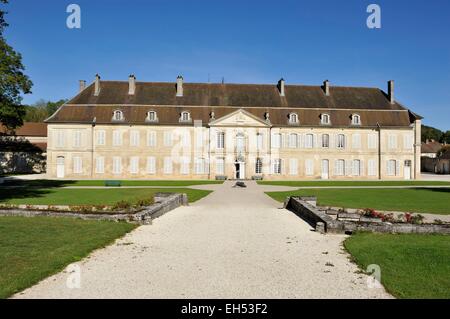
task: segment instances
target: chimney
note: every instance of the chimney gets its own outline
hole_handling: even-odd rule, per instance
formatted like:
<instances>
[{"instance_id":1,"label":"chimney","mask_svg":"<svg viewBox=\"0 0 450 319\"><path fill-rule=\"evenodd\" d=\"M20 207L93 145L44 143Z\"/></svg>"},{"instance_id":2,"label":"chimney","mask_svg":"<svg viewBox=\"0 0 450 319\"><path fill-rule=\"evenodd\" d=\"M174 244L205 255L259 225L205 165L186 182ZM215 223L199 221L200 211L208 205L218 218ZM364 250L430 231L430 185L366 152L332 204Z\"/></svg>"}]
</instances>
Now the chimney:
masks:
<instances>
[{"instance_id":1,"label":"chimney","mask_svg":"<svg viewBox=\"0 0 450 319\"><path fill-rule=\"evenodd\" d=\"M394 82L395 81L392 80L388 81L388 96L391 104L395 103L394 96Z\"/></svg>"},{"instance_id":2,"label":"chimney","mask_svg":"<svg viewBox=\"0 0 450 319\"><path fill-rule=\"evenodd\" d=\"M329 96L330 94L330 89L329 80L325 80L323 83L323 89L326 96Z\"/></svg>"},{"instance_id":3,"label":"chimney","mask_svg":"<svg viewBox=\"0 0 450 319\"><path fill-rule=\"evenodd\" d=\"M280 95L280 96L284 97L285 95L285 81L282 77L278 82L278 88Z\"/></svg>"},{"instance_id":4,"label":"chimney","mask_svg":"<svg viewBox=\"0 0 450 319\"><path fill-rule=\"evenodd\" d=\"M86 81L84 80L79 80L79 92L82 92L86 87Z\"/></svg>"},{"instance_id":5,"label":"chimney","mask_svg":"<svg viewBox=\"0 0 450 319\"><path fill-rule=\"evenodd\" d=\"M134 75L130 75L129 78L129 90L128 94L130 95L134 95L135 94L136 86L136 77Z\"/></svg>"},{"instance_id":6,"label":"chimney","mask_svg":"<svg viewBox=\"0 0 450 319\"><path fill-rule=\"evenodd\" d=\"M97 73L95 77L94 88L94 96L98 96L100 91L100 77Z\"/></svg>"},{"instance_id":7,"label":"chimney","mask_svg":"<svg viewBox=\"0 0 450 319\"><path fill-rule=\"evenodd\" d=\"M183 95L183 78L180 74L177 78L176 83L176 96L178 97L182 97Z\"/></svg>"}]
</instances>

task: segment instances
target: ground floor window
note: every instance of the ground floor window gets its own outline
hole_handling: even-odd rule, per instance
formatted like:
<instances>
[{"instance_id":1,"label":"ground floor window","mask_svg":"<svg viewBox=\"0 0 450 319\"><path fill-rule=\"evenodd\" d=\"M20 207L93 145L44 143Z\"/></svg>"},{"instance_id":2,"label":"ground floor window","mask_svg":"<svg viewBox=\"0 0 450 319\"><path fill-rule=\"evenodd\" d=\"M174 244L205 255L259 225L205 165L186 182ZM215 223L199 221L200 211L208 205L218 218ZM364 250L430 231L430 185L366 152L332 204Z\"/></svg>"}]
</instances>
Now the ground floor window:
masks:
<instances>
[{"instance_id":1,"label":"ground floor window","mask_svg":"<svg viewBox=\"0 0 450 319\"><path fill-rule=\"evenodd\" d=\"M312 176L314 173L314 161L312 159L309 159L305 160L305 174L308 176Z\"/></svg>"},{"instance_id":2,"label":"ground floor window","mask_svg":"<svg viewBox=\"0 0 450 319\"><path fill-rule=\"evenodd\" d=\"M96 173L103 174L104 172L104 157L97 157L96 160Z\"/></svg>"},{"instance_id":3,"label":"ground floor window","mask_svg":"<svg viewBox=\"0 0 450 319\"><path fill-rule=\"evenodd\" d=\"M336 160L335 165L335 175L338 176L342 176L344 175L345 163L345 162L342 158L341 160Z\"/></svg>"},{"instance_id":4,"label":"ground floor window","mask_svg":"<svg viewBox=\"0 0 450 319\"><path fill-rule=\"evenodd\" d=\"M216 161L216 174L220 175L224 175L224 167L225 162L224 158L217 158Z\"/></svg>"},{"instance_id":5,"label":"ground floor window","mask_svg":"<svg viewBox=\"0 0 450 319\"><path fill-rule=\"evenodd\" d=\"M206 172L206 164L205 159L201 158L197 158L195 161L195 173L198 174L205 174Z\"/></svg>"},{"instance_id":6,"label":"ground floor window","mask_svg":"<svg viewBox=\"0 0 450 319\"><path fill-rule=\"evenodd\" d=\"M257 158L256 160L255 171L256 174L262 174L262 160L261 158Z\"/></svg>"},{"instance_id":7,"label":"ground floor window","mask_svg":"<svg viewBox=\"0 0 450 319\"><path fill-rule=\"evenodd\" d=\"M113 157L113 170L112 168L113 174L121 174L122 170L122 162L120 157Z\"/></svg>"},{"instance_id":8,"label":"ground floor window","mask_svg":"<svg viewBox=\"0 0 450 319\"><path fill-rule=\"evenodd\" d=\"M296 159L290 159L289 164L289 171L290 175L298 175L298 160Z\"/></svg>"},{"instance_id":9,"label":"ground floor window","mask_svg":"<svg viewBox=\"0 0 450 319\"><path fill-rule=\"evenodd\" d=\"M368 162L368 175L371 176L376 176L377 169L376 168L376 160L372 159L371 158Z\"/></svg>"},{"instance_id":10,"label":"ground floor window","mask_svg":"<svg viewBox=\"0 0 450 319\"><path fill-rule=\"evenodd\" d=\"M281 174L281 159L273 159L273 173L276 174Z\"/></svg>"},{"instance_id":11,"label":"ground floor window","mask_svg":"<svg viewBox=\"0 0 450 319\"><path fill-rule=\"evenodd\" d=\"M188 175L190 170L189 163L189 158L185 157L184 156L181 160L180 173L184 175Z\"/></svg>"},{"instance_id":12,"label":"ground floor window","mask_svg":"<svg viewBox=\"0 0 450 319\"><path fill-rule=\"evenodd\" d=\"M172 158L170 157L165 157L164 160L164 174L172 174Z\"/></svg>"},{"instance_id":13,"label":"ground floor window","mask_svg":"<svg viewBox=\"0 0 450 319\"><path fill-rule=\"evenodd\" d=\"M396 162L398 161L394 160L388 160L387 165L387 175L390 176L395 176L397 175L397 171L396 166L397 166Z\"/></svg>"},{"instance_id":14,"label":"ground floor window","mask_svg":"<svg viewBox=\"0 0 450 319\"><path fill-rule=\"evenodd\" d=\"M73 157L73 170L74 174L78 174L82 173L82 161L81 157Z\"/></svg>"},{"instance_id":15,"label":"ground floor window","mask_svg":"<svg viewBox=\"0 0 450 319\"><path fill-rule=\"evenodd\" d=\"M147 173L150 174L155 174L156 172L156 162L155 157L148 157L147 160Z\"/></svg>"},{"instance_id":16,"label":"ground floor window","mask_svg":"<svg viewBox=\"0 0 450 319\"><path fill-rule=\"evenodd\" d=\"M131 157L130 160L130 173L133 174L138 174L139 168L139 157Z\"/></svg>"},{"instance_id":17,"label":"ground floor window","mask_svg":"<svg viewBox=\"0 0 450 319\"><path fill-rule=\"evenodd\" d=\"M353 160L352 167L352 175L355 176L360 176L361 174L361 161L359 160Z\"/></svg>"}]
</instances>

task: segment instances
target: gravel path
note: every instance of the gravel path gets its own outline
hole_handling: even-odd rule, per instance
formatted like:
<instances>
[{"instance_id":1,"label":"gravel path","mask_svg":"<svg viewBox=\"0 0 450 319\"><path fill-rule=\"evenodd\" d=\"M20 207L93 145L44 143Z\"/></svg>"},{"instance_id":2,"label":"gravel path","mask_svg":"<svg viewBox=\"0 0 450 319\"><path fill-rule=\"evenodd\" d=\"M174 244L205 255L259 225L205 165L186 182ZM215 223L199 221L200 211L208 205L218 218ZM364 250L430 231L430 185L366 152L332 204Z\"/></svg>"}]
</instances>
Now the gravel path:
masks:
<instances>
[{"instance_id":1,"label":"gravel path","mask_svg":"<svg viewBox=\"0 0 450 319\"><path fill-rule=\"evenodd\" d=\"M247 183L249 187L245 189L232 188L232 182L226 182L222 185L202 185L194 188L215 189L214 193L188 207L181 207L154 221L152 225L142 226L107 248L95 252L78 264L81 268L81 289L68 289L66 283L69 273L61 272L14 296L16 298L392 298L381 288L368 288L366 282L367 277L359 273L356 266L348 260L349 255L342 248L343 235L321 235L312 231L309 225L287 210L280 208L280 204L263 194L265 190L284 190L286 187L259 186L252 182Z\"/></svg>"}]
</instances>

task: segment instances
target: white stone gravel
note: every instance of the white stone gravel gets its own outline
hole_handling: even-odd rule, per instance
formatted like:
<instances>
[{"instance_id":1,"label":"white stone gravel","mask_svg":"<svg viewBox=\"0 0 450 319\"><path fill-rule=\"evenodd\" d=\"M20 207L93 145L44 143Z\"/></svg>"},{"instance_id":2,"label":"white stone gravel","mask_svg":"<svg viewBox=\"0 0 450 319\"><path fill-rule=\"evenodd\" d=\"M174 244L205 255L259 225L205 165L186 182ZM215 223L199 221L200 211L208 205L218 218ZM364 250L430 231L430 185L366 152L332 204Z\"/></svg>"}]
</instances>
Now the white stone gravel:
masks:
<instances>
[{"instance_id":1,"label":"white stone gravel","mask_svg":"<svg viewBox=\"0 0 450 319\"><path fill-rule=\"evenodd\" d=\"M348 260L349 255L342 249L343 235L321 235L312 231L309 225L263 193L264 190L279 190L290 189L285 187L259 186L251 181L246 189L232 188L232 182L226 182L222 185L202 185L194 188L215 189L214 193L188 207L180 207L155 220L152 225L142 226L110 246L94 252L81 262L81 289L70 289L65 285L69 274L65 272L49 277L38 284L14 296L14 298L393 298L382 288L367 288L367 276L359 273L356 265Z\"/></svg>"}]
</instances>

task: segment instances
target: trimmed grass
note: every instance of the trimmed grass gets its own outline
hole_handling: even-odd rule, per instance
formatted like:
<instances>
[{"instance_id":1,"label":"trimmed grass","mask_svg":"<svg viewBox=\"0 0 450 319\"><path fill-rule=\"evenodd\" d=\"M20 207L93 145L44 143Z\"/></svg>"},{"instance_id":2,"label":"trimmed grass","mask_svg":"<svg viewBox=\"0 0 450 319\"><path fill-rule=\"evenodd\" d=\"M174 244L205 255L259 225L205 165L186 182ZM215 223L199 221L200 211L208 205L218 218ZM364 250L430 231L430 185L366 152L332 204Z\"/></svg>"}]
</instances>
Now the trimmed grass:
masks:
<instances>
[{"instance_id":1,"label":"trimmed grass","mask_svg":"<svg viewBox=\"0 0 450 319\"><path fill-rule=\"evenodd\" d=\"M450 186L450 182L440 181L422 181L418 180L410 181L329 181L325 180L323 181L258 181L257 183L261 185L291 186L292 187L312 187L321 186L325 187L332 186Z\"/></svg>"},{"instance_id":2,"label":"trimmed grass","mask_svg":"<svg viewBox=\"0 0 450 319\"><path fill-rule=\"evenodd\" d=\"M450 236L443 235L391 234L358 233L348 238L344 243L345 247L353 257L354 261L364 270L371 264L378 264L381 268L381 281L388 292L399 298L435 298L450 299Z\"/></svg>"},{"instance_id":3,"label":"trimmed grass","mask_svg":"<svg viewBox=\"0 0 450 319\"><path fill-rule=\"evenodd\" d=\"M276 200L282 202L288 196L317 196L318 204L325 206L330 206L350 208L370 208L391 211L400 211L420 213L430 213L446 215L450 215L450 189L446 188L419 188L417 189L301 189L296 191L280 192L267 192L267 194Z\"/></svg>"},{"instance_id":4,"label":"trimmed grass","mask_svg":"<svg viewBox=\"0 0 450 319\"><path fill-rule=\"evenodd\" d=\"M105 246L137 227L132 224L101 221L86 221L78 219L39 217L30 218L22 217L0 217L0 298L6 298L13 294L33 285L45 278L62 270L69 264L80 260L94 250Z\"/></svg>"},{"instance_id":5,"label":"trimmed grass","mask_svg":"<svg viewBox=\"0 0 450 319\"><path fill-rule=\"evenodd\" d=\"M52 187L75 186L105 186L105 180L49 180L41 179L39 180L11 180L5 181L5 186L13 186L36 187ZM142 180L119 180L122 186L157 186L180 187L199 185L220 184L224 181L204 180Z\"/></svg>"},{"instance_id":6,"label":"trimmed grass","mask_svg":"<svg viewBox=\"0 0 450 319\"><path fill-rule=\"evenodd\" d=\"M0 188L0 203L17 205L21 204L36 205L112 205L122 200L134 203L140 199L153 198L154 193L161 192L186 193L190 202L194 202L208 195L212 191L191 189L185 188L160 188L148 189L140 188L132 189L120 188L94 189L78 189L56 188L6 188Z\"/></svg>"}]
</instances>

